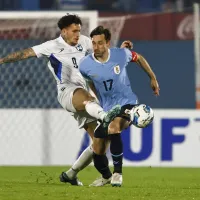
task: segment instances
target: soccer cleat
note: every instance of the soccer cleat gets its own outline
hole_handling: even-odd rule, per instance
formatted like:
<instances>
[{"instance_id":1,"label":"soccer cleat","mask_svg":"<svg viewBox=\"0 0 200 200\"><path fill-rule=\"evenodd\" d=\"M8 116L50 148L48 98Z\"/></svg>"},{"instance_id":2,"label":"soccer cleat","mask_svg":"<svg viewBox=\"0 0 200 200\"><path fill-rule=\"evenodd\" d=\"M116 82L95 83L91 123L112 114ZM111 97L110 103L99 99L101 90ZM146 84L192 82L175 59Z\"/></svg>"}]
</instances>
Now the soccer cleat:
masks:
<instances>
[{"instance_id":1,"label":"soccer cleat","mask_svg":"<svg viewBox=\"0 0 200 200\"><path fill-rule=\"evenodd\" d=\"M121 106L119 105L114 106L111 110L108 111L103 120L103 127L106 128L108 127L110 123L116 116L120 114L121 110Z\"/></svg>"},{"instance_id":2,"label":"soccer cleat","mask_svg":"<svg viewBox=\"0 0 200 200\"><path fill-rule=\"evenodd\" d=\"M115 173L112 175L111 184L113 187L121 187L123 180L122 174L118 173Z\"/></svg>"},{"instance_id":3,"label":"soccer cleat","mask_svg":"<svg viewBox=\"0 0 200 200\"><path fill-rule=\"evenodd\" d=\"M82 186L83 186L83 183L79 181L79 179L77 177L73 179L69 179L69 178L65 172L62 172L59 178L60 178L60 181L66 183L70 183L71 185Z\"/></svg>"},{"instance_id":4,"label":"soccer cleat","mask_svg":"<svg viewBox=\"0 0 200 200\"><path fill-rule=\"evenodd\" d=\"M111 180L112 177L111 177L107 179L106 179L102 177L100 177L100 178L96 180L91 184L88 186L93 187L99 187L103 186L107 184L110 184Z\"/></svg>"}]
</instances>

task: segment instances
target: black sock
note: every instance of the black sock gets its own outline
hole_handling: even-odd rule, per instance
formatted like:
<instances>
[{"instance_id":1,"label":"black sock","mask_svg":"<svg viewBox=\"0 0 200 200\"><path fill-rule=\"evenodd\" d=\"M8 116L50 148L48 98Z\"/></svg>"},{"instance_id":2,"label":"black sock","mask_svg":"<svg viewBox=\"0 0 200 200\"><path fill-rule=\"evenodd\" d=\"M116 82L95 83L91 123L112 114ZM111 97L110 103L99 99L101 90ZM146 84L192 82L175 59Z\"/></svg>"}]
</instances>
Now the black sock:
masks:
<instances>
[{"instance_id":1,"label":"black sock","mask_svg":"<svg viewBox=\"0 0 200 200\"><path fill-rule=\"evenodd\" d=\"M111 142L110 145L110 150L112 157L113 161L114 169L113 173L122 173L123 156L123 145L121 137L121 134L113 134L109 135L109 137Z\"/></svg>"},{"instance_id":2,"label":"black sock","mask_svg":"<svg viewBox=\"0 0 200 200\"><path fill-rule=\"evenodd\" d=\"M95 168L101 173L103 178L107 179L111 177L112 175L112 174L109 168L108 164L108 160L106 156L107 155L98 155L93 152L93 159Z\"/></svg>"}]
</instances>

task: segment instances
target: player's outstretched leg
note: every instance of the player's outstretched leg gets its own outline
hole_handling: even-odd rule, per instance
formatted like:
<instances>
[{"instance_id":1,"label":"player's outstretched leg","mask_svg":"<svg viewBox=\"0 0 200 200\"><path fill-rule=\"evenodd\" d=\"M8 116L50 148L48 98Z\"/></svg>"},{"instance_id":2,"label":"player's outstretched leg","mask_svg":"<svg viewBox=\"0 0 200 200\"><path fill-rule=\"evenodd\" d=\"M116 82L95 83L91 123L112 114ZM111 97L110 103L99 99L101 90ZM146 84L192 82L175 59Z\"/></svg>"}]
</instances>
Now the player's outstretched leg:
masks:
<instances>
[{"instance_id":1,"label":"player's outstretched leg","mask_svg":"<svg viewBox=\"0 0 200 200\"><path fill-rule=\"evenodd\" d=\"M109 110L105 116L104 115L103 122L103 127L106 128L108 127L110 123L116 116L120 114L121 108L121 106L119 105L114 106L111 110Z\"/></svg>"},{"instance_id":2,"label":"player's outstretched leg","mask_svg":"<svg viewBox=\"0 0 200 200\"><path fill-rule=\"evenodd\" d=\"M60 181L66 183L70 183L71 185L82 186L83 186L82 182L79 181L77 177L76 177L73 179L69 179L69 178L65 172L62 172L60 176Z\"/></svg>"},{"instance_id":3,"label":"player's outstretched leg","mask_svg":"<svg viewBox=\"0 0 200 200\"><path fill-rule=\"evenodd\" d=\"M113 187L121 187L123 181L122 174L118 173L115 173L112 175L111 184Z\"/></svg>"},{"instance_id":4,"label":"player's outstretched leg","mask_svg":"<svg viewBox=\"0 0 200 200\"><path fill-rule=\"evenodd\" d=\"M77 180L77 174L86 167L92 162L93 154L93 149L91 144L90 146L85 149L81 154L78 159L77 159L69 170L65 172L60 175L60 181L63 182L68 182L72 184L70 185L76 185L81 186L83 185L79 183L81 183L80 180Z\"/></svg>"}]
</instances>

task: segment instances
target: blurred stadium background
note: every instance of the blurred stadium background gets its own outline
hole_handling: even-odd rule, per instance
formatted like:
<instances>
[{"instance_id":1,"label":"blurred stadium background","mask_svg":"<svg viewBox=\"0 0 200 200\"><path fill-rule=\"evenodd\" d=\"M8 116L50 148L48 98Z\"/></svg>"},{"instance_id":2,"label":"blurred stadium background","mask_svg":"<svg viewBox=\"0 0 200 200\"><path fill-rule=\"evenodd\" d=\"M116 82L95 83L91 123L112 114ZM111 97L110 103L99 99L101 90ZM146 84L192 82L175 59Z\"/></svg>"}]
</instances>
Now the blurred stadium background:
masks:
<instances>
[{"instance_id":1,"label":"blurred stadium background","mask_svg":"<svg viewBox=\"0 0 200 200\"><path fill-rule=\"evenodd\" d=\"M145 73L134 64L130 64L127 68L133 89L139 97L140 102L150 105L155 111L155 119L152 125L143 130L132 127L123 132L124 148L124 166L161 167L200 167L200 90L199 31L199 6L192 0L47 0L0 0L0 58L11 52L26 48L56 37L59 33L56 27L58 18L68 12L78 13L83 19L83 33L88 35L91 28L98 24L104 25L111 29L113 36L113 45L119 45L124 40L131 40L134 44L134 50L144 55L151 65L157 76L161 89L159 98L153 97L148 78ZM19 62L0 66L0 166L44 166L71 165L82 151L89 145L90 141L86 133L78 128L75 120L65 111L61 108L57 101L56 84L46 65L46 59L31 59ZM16 168L9 169L1 168L1 174L5 174L0 182L1 186L10 178L10 170L14 174L23 173L19 170L15 172ZM200 188L199 181L195 179L197 171L192 171L190 176L186 181L186 185L194 181L196 190ZM199 199L200 193L195 190L194 198ZM179 172L163 171L163 174L170 173L175 175ZM186 191L179 199L187 199ZM145 170L144 179L148 180L148 174ZM160 177L153 172L152 177ZM153 195L152 199L162 199ZM2 193L0 189L0 194L7 194L7 190ZM32 180L29 173L28 178ZM144 188L149 187L145 184Z\"/></svg>"}]
</instances>

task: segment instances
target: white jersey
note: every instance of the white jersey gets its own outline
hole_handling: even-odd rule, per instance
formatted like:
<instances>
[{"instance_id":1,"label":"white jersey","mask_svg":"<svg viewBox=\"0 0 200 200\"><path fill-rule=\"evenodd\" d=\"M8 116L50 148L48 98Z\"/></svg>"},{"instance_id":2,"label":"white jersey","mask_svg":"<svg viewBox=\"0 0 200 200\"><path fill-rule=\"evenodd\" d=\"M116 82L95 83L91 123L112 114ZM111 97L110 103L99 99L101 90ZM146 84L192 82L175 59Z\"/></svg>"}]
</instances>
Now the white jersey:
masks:
<instances>
[{"instance_id":1,"label":"white jersey","mask_svg":"<svg viewBox=\"0 0 200 200\"><path fill-rule=\"evenodd\" d=\"M78 44L75 46L71 46L65 42L61 36L53 40L48 41L39 45L32 47L32 48L37 56L37 57L41 57L44 56L48 58L49 62L48 61L48 66L56 80L58 88L59 88L63 85L61 84L66 84L73 83L74 85L81 86L85 86L85 81L79 71L78 66L79 61L88 53L92 53L92 44L91 39L83 35L81 35Z\"/></svg>"}]
</instances>

